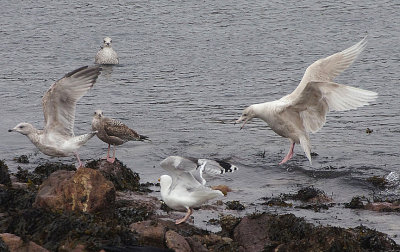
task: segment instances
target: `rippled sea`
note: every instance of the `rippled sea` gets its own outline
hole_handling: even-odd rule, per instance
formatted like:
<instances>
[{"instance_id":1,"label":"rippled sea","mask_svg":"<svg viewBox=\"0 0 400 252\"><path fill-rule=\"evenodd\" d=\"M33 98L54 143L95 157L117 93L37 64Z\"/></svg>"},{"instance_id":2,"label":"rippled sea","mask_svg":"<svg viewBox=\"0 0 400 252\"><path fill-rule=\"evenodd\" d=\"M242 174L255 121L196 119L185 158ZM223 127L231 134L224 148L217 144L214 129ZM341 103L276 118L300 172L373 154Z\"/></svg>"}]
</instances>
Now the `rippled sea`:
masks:
<instances>
[{"instance_id":1,"label":"rippled sea","mask_svg":"<svg viewBox=\"0 0 400 252\"><path fill-rule=\"evenodd\" d=\"M386 176L391 172L400 173L399 143L400 139L400 29L400 4L396 1L245 1L192 1L138 1L133 2L123 1L114 4L109 1L86 3L71 1L67 4L50 1L10 1L0 9L1 60L0 77L0 158L5 160L11 171L17 171L18 164L12 158L24 154L29 156L30 164L21 166L32 169L38 164L49 160L75 163L75 158L52 158L40 153L26 137L6 131L22 121L29 122L39 128L43 127L41 97L51 84L66 73L84 65L91 65L104 37L109 36L113 39L113 46L120 58L120 65L104 69L95 86L77 105L75 135L89 131L94 109L102 109L105 115L121 120L140 133L153 139L151 143L130 142L117 148L117 158L139 173L143 182L155 182L164 171L158 165L161 160L170 155L227 159L241 168L238 172L224 177L210 179L209 184L228 184L234 191L224 201L239 200L246 205L248 210L290 212L316 223L353 227L362 224L389 234L400 243L400 215L395 213L382 213L345 209L341 203L349 202L353 196L363 195L371 199L377 195L400 194L399 186L385 191L373 188L367 179L372 176ZM276 135L260 120L254 120L242 130L233 123L247 105L278 99L294 90L307 67L316 60L342 50L358 42L368 34L368 43L366 49L350 68L337 78L337 82L379 92L379 98L372 105L345 112L330 112L323 130L311 135L312 151L318 154L310 166L300 147L296 145L294 158L285 165L277 165L288 151L290 141ZM292 208L285 210L271 208L257 204L260 198L295 192L302 187L311 185L323 190L338 204L332 208L318 212ZM81 158L87 160L105 156L107 145L95 137L79 150ZM209 219L198 210L194 215L196 224L201 225L200 218ZM370 135L365 132L367 128L374 130Z\"/></svg>"}]
</instances>

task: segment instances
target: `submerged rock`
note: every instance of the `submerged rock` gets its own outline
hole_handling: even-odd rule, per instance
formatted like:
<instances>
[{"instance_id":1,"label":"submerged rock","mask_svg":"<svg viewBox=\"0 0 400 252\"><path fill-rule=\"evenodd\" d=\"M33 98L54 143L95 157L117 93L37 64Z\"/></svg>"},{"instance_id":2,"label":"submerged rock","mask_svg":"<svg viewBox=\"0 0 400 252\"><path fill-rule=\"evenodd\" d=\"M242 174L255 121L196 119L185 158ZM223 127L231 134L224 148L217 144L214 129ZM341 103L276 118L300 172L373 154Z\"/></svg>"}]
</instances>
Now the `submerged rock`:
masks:
<instances>
[{"instance_id":1,"label":"submerged rock","mask_svg":"<svg viewBox=\"0 0 400 252\"><path fill-rule=\"evenodd\" d=\"M3 160L0 160L0 184L8 185L12 185L11 184L10 176L8 171L8 167Z\"/></svg>"},{"instance_id":2,"label":"submerged rock","mask_svg":"<svg viewBox=\"0 0 400 252\"><path fill-rule=\"evenodd\" d=\"M80 168L75 172L62 170L54 172L50 176L40 187L35 201L34 206L54 211L60 210L75 211L79 211L93 213L108 213L113 211L115 206L115 190L113 185L110 181L106 180L100 172L89 168Z\"/></svg>"},{"instance_id":3,"label":"submerged rock","mask_svg":"<svg viewBox=\"0 0 400 252\"><path fill-rule=\"evenodd\" d=\"M227 209L232 210L238 210L240 211L245 209L245 206L238 201L229 201L225 203Z\"/></svg>"},{"instance_id":4,"label":"submerged rock","mask_svg":"<svg viewBox=\"0 0 400 252\"><path fill-rule=\"evenodd\" d=\"M116 190L123 190L140 191L140 181L139 183L140 178L139 174L134 172L117 159L116 159L114 163L111 163L105 160L99 159L86 163L86 167L98 170L102 173L105 178L111 181L114 185Z\"/></svg>"},{"instance_id":5,"label":"submerged rock","mask_svg":"<svg viewBox=\"0 0 400 252\"><path fill-rule=\"evenodd\" d=\"M15 157L14 160L18 163L28 164L29 163L29 159L27 155L22 155L18 157Z\"/></svg>"}]
</instances>

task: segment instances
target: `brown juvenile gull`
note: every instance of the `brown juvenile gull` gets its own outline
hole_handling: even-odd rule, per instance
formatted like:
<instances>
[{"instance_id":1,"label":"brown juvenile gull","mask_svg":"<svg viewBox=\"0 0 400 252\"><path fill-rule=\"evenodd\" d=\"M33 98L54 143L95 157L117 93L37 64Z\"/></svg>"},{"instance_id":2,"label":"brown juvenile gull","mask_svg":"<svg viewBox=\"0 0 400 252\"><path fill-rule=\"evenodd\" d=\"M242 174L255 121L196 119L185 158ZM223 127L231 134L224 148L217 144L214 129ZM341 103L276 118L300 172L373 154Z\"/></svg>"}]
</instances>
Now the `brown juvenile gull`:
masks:
<instances>
[{"instance_id":1,"label":"brown juvenile gull","mask_svg":"<svg viewBox=\"0 0 400 252\"><path fill-rule=\"evenodd\" d=\"M210 200L224 194L219 190L214 190L205 186L206 181L203 177L203 173L212 174L223 174L226 172L233 172L239 168L226 162L217 160L203 159L193 159L176 156L169 156L160 163L160 166L164 169L170 172L171 176L167 175L163 175L159 178L161 190L161 197L165 204L174 210L183 211L188 211L182 219L176 220L176 225L184 222L189 218L193 211L193 208L198 207Z\"/></svg>"},{"instance_id":2,"label":"brown juvenile gull","mask_svg":"<svg viewBox=\"0 0 400 252\"><path fill-rule=\"evenodd\" d=\"M377 93L345 85L334 83L333 79L350 66L359 54L362 52L366 45L366 38L349 48L325 58L317 60L307 68L303 77L299 85L291 94L285 96L278 100L258 104L254 104L243 110L241 117L235 122L238 123L244 120L241 130L247 122L254 118L259 118L265 121L270 127L275 132L282 137L289 138L291 145L288 153L285 157L279 164L283 164L293 157L293 150L296 143L301 145L311 165L311 147L309 137L309 132L314 133L321 129L326 121L326 114L330 111L343 111L357 108L368 104L377 98Z\"/></svg>"},{"instance_id":3,"label":"brown juvenile gull","mask_svg":"<svg viewBox=\"0 0 400 252\"><path fill-rule=\"evenodd\" d=\"M20 123L14 128L9 130L9 132L15 131L27 136L38 149L45 154L50 156L63 157L75 155L79 164L79 168L83 166L78 154L77 150L96 134L96 132L91 132L83 135L75 136L73 131L75 116L75 111L77 102L95 83L100 73L101 68L97 66L90 67L84 66L67 74L61 79L55 82L44 95L42 99L45 126L43 130L39 130L28 123Z\"/></svg>"},{"instance_id":4,"label":"brown juvenile gull","mask_svg":"<svg viewBox=\"0 0 400 252\"><path fill-rule=\"evenodd\" d=\"M93 117L92 124L92 130L97 132L97 137L104 142L108 144L107 161L111 163L115 161L115 145L121 145L126 142L131 141L140 141L149 140L147 136L139 135L138 133L131 129L120 121L103 116L103 112L100 110L96 110ZM110 149L110 145L114 145L113 152L113 156L111 159L109 155Z\"/></svg>"},{"instance_id":5,"label":"brown juvenile gull","mask_svg":"<svg viewBox=\"0 0 400 252\"><path fill-rule=\"evenodd\" d=\"M105 37L103 41L103 45L99 51L97 53L95 57L95 64L103 64L107 65L119 64L119 61L117 53L116 53L112 47L112 39L108 37Z\"/></svg>"}]
</instances>

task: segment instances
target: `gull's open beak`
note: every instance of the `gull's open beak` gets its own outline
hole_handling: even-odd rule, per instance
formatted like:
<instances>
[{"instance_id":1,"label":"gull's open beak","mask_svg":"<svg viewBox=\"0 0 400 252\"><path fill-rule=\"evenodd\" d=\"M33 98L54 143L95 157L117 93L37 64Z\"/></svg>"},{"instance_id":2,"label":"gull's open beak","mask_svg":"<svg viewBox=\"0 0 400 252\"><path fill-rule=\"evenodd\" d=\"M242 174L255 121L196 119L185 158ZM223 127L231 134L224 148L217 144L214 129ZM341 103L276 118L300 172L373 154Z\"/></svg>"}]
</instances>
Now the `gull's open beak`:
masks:
<instances>
[{"instance_id":1,"label":"gull's open beak","mask_svg":"<svg viewBox=\"0 0 400 252\"><path fill-rule=\"evenodd\" d=\"M241 127L240 126L240 130L244 128L244 126L249 120L250 119L246 119L241 116L237 121L234 122L236 123L234 124L239 123L244 120L244 121Z\"/></svg>"}]
</instances>

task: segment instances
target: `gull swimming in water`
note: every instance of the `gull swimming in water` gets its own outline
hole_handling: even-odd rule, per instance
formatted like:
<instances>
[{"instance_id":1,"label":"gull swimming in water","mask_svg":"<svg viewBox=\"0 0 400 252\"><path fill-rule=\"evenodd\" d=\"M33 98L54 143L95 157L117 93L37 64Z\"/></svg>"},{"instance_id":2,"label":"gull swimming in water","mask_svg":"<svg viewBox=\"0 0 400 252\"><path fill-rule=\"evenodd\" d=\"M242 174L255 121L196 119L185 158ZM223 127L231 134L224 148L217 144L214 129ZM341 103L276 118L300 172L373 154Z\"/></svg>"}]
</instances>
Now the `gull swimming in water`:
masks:
<instances>
[{"instance_id":1,"label":"gull swimming in water","mask_svg":"<svg viewBox=\"0 0 400 252\"><path fill-rule=\"evenodd\" d=\"M364 39L352 46L342 51L325 58L317 60L307 68L303 77L297 88L290 94L285 96L278 100L258 104L254 104L243 110L241 117L235 122L238 123L244 121L240 129L253 118L259 118L266 122L274 132L283 137L289 138L291 145L288 153L279 164L283 164L292 158L295 144L301 145L311 165L311 147L309 137L309 132L314 133L321 129L326 121L326 114L330 111L343 111L357 108L368 104L377 98L377 93L333 82L334 78L350 66L366 46L366 37Z\"/></svg>"},{"instance_id":2,"label":"gull swimming in water","mask_svg":"<svg viewBox=\"0 0 400 252\"><path fill-rule=\"evenodd\" d=\"M78 154L77 150L96 134L96 132L91 132L83 135L75 136L73 131L74 125L76 105L78 100L94 85L102 69L98 66L90 67L85 66L75 70L67 74L61 79L55 82L44 95L42 99L42 103L44 115L44 122L45 126L43 130L36 129L32 124L22 122L8 132L18 132L27 136L34 145L43 153L50 156L63 157L75 155L79 164L79 168L83 166Z\"/></svg>"},{"instance_id":3,"label":"gull swimming in water","mask_svg":"<svg viewBox=\"0 0 400 252\"><path fill-rule=\"evenodd\" d=\"M119 64L119 61L117 53L116 53L112 47L112 39L108 37L105 37L103 41L103 45L99 51L97 53L95 57L95 64L101 64L110 65Z\"/></svg>"},{"instance_id":4,"label":"gull swimming in water","mask_svg":"<svg viewBox=\"0 0 400 252\"><path fill-rule=\"evenodd\" d=\"M164 169L170 172L172 176L167 175L163 175L159 178L161 190L161 197L165 204L174 210L183 211L188 211L182 219L176 220L176 225L184 222L189 218L193 211L193 208L198 207L210 200L216 197L225 195L219 190L214 190L205 186L206 181L203 177L202 173L215 174L223 174L226 172L233 172L239 168L226 162L206 159L191 159L178 156L169 156L160 163L160 166Z\"/></svg>"},{"instance_id":5,"label":"gull swimming in water","mask_svg":"<svg viewBox=\"0 0 400 252\"><path fill-rule=\"evenodd\" d=\"M94 113L92 123L92 130L97 131L97 135L99 139L108 144L107 161L111 163L115 161L115 145L121 145L126 142L131 141L140 141L149 140L147 136L144 136L139 134L130 128L120 121L106 117L102 114L104 113L100 110L96 110ZM110 145L114 145L113 152L113 156L111 159L109 155L110 149Z\"/></svg>"}]
</instances>

